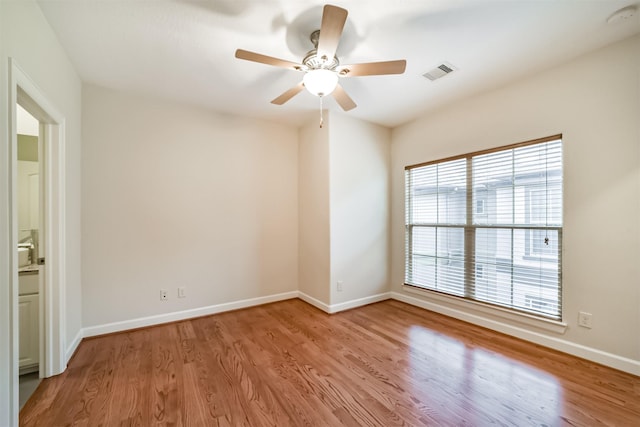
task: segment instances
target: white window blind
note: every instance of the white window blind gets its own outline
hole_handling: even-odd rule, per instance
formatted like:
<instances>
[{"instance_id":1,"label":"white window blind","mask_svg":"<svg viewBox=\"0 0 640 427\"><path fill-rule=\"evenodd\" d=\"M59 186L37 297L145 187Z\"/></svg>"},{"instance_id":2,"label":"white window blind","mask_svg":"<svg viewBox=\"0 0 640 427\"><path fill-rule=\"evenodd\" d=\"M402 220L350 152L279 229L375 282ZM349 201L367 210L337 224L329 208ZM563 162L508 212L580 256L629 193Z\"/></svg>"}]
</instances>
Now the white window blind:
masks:
<instances>
[{"instance_id":1,"label":"white window blind","mask_svg":"<svg viewBox=\"0 0 640 427\"><path fill-rule=\"evenodd\" d=\"M562 146L561 135L498 149L412 166L406 167L406 255L405 284L509 308L544 317L560 320L562 315L561 262L562 233Z\"/></svg>"}]
</instances>

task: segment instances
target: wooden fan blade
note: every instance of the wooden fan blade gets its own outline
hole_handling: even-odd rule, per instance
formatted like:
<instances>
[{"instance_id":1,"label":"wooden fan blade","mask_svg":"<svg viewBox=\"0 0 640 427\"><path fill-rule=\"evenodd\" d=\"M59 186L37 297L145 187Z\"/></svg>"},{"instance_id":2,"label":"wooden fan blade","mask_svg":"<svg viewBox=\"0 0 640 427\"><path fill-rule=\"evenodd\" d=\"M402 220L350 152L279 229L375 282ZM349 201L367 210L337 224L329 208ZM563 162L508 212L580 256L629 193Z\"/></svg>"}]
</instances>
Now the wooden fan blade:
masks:
<instances>
[{"instance_id":1,"label":"wooden fan blade","mask_svg":"<svg viewBox=\"0 0 640 427\"><path fill-rule=\"evenodd\" d=\"M285 103L304 89L303 81L299 83L299 84L291 88L276 98L271 101L272 104L281 105Z\"/></svg>"},{"instance_id":2,"label":"wooden fan blade","mask_svg":"<svg viewBox=\"0 0 640 427\"><path fill-rule=\"evenodd\" d=\"M338 84L335 88L332 94L334 98L344 111L348 111L356 107L356 103L352 100L344 90L341 85Z\"/></svg>"},{"instance_id":3,"label":"wooden fan blade","mask_svg":"<svg viewBox=\"0 0 640 427\"><path fill-rule=\"evenodd\" d=\"M270 65L285 68L292 69L298 71L301 69L301 65L290 61L284 60L277 58L241 49L237 49L235 53L236 58Z\"/></svg>"},{"instance_id":4,"label":"wooden fan blade","mask_svg":"<svg viewBox=\"0 0 640 427\"><path fill-rule=\"evenodd\" d=\"M337 71L343 77L367 76L376 75L403 74L406 68L406 60L396 60L394 61L390 61L367 63L355 64L340 66Z\"/></svg>"},{"instance_id":5,"label":"wooden fan blade","mask_svg":"<svg viewBox=\"0 0 640 427\"><path fill-rule=\"evenodd\" d=\"M340 40L346 20L348 12L346 10L336 6L330 5L325 5L323 9L323 13L319 37L317 49L317 54L318 58L325 58L330 61L334 58L336 50Z\"/></svg>"}]
</instances>

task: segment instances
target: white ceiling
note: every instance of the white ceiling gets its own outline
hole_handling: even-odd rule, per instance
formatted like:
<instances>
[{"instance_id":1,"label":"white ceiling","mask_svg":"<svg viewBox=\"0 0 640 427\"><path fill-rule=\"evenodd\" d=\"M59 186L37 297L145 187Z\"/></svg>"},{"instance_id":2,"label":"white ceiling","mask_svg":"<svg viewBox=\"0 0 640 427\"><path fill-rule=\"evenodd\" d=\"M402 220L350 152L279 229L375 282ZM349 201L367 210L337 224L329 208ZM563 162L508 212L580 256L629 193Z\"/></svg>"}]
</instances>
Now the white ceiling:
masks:
<instances>
[{"instance_id":1,"label":"white ceiling","mask_svg":"<svg viewBox=\"0 0 640 427\"><path fill-rule=\"evenodd\" d=\"M318 99L304 91L283 106L271 105L270 101L301 80L301 73L236 59L233 52L239 48L298 62L312 46L308 39L310 32L319 27L323 2L314 0L40 0L39 4L83 81L130 92L158 96L225 112L297 124L320 106ZM346 27L337 54L342 64L399 59L407 59L407 69L404 75L344 78L340 83L359 106L348 115L393 127L445 104L535 73L577 56L640 32L640 13L622 22L607 24L607 18L618 9L634 4L639 0L469 0L445 1L411 0L348 0L331 2L349 10ZM453 64L458 70L434 83L421 75L444 61ZM324 102L325 108L340 110L332 98Z\"/></svg>"}]
</instances>

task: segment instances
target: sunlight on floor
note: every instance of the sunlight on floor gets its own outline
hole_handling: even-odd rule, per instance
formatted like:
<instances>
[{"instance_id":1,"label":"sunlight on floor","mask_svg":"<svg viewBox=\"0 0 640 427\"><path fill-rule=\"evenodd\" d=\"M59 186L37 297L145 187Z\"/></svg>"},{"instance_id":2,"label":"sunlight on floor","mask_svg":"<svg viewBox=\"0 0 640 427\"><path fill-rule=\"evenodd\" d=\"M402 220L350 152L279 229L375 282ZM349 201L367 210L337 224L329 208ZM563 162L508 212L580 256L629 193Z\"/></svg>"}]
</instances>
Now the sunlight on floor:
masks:
<instances>
[{"instance_id":1,"label":"sunlight on floor","mask_svg":"<svg viewBox=\"0 0 640 427\"><path fill-rule=\"evenodd\" d=\"M412 351L409 360L410 367L419 386L411 392L419 395L423 393L425 401L437 402L436 406L441 413L451 412L451 418L457 413L457 405L469 414L484 414L488 419L476 419L480 423L498 420L516 420L519 414L527 414L530 419L543 425L553 425L562 411L562 386L555 377L534 367L494 352L481 348L474 348L450 337L422 327L411 327L409 332L410 344ZM442 389L452 390L444 395Z\"/></svg>"}]
</instances>

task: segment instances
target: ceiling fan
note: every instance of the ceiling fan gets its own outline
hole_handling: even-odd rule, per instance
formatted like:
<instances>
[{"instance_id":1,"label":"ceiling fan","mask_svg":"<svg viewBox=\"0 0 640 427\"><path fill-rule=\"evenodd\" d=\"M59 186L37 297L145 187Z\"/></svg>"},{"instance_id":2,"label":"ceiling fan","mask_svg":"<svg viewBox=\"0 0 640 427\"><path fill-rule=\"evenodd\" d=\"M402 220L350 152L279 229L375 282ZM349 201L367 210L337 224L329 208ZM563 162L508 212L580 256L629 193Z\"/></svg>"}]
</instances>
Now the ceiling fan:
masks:
<instances>
[{"instance_id":1,"label":"ceiling fan","mask_svg":"<svg viewBox=\"0 0 640 427\"><path fill-rule=\"evenodd\" d=\"M344 111L348 111L356 107L355 103L347 94L338 82L339 78L344 77L369 76L374 75L400 74L404 73L406 66L406 60L400 60L343 65L335 55L346 20L348 12L344 9L333 5L324 5L320 29L313 32L310 37L314 47L303 59L301 64L240 49L236 49L235 58L271 65L304 73L303 80L299 83L271 101L274 105L282 105L306 88L311 93L319 97L322 103L322 97L331 94Z\"/></svg>"}]
</instances>

